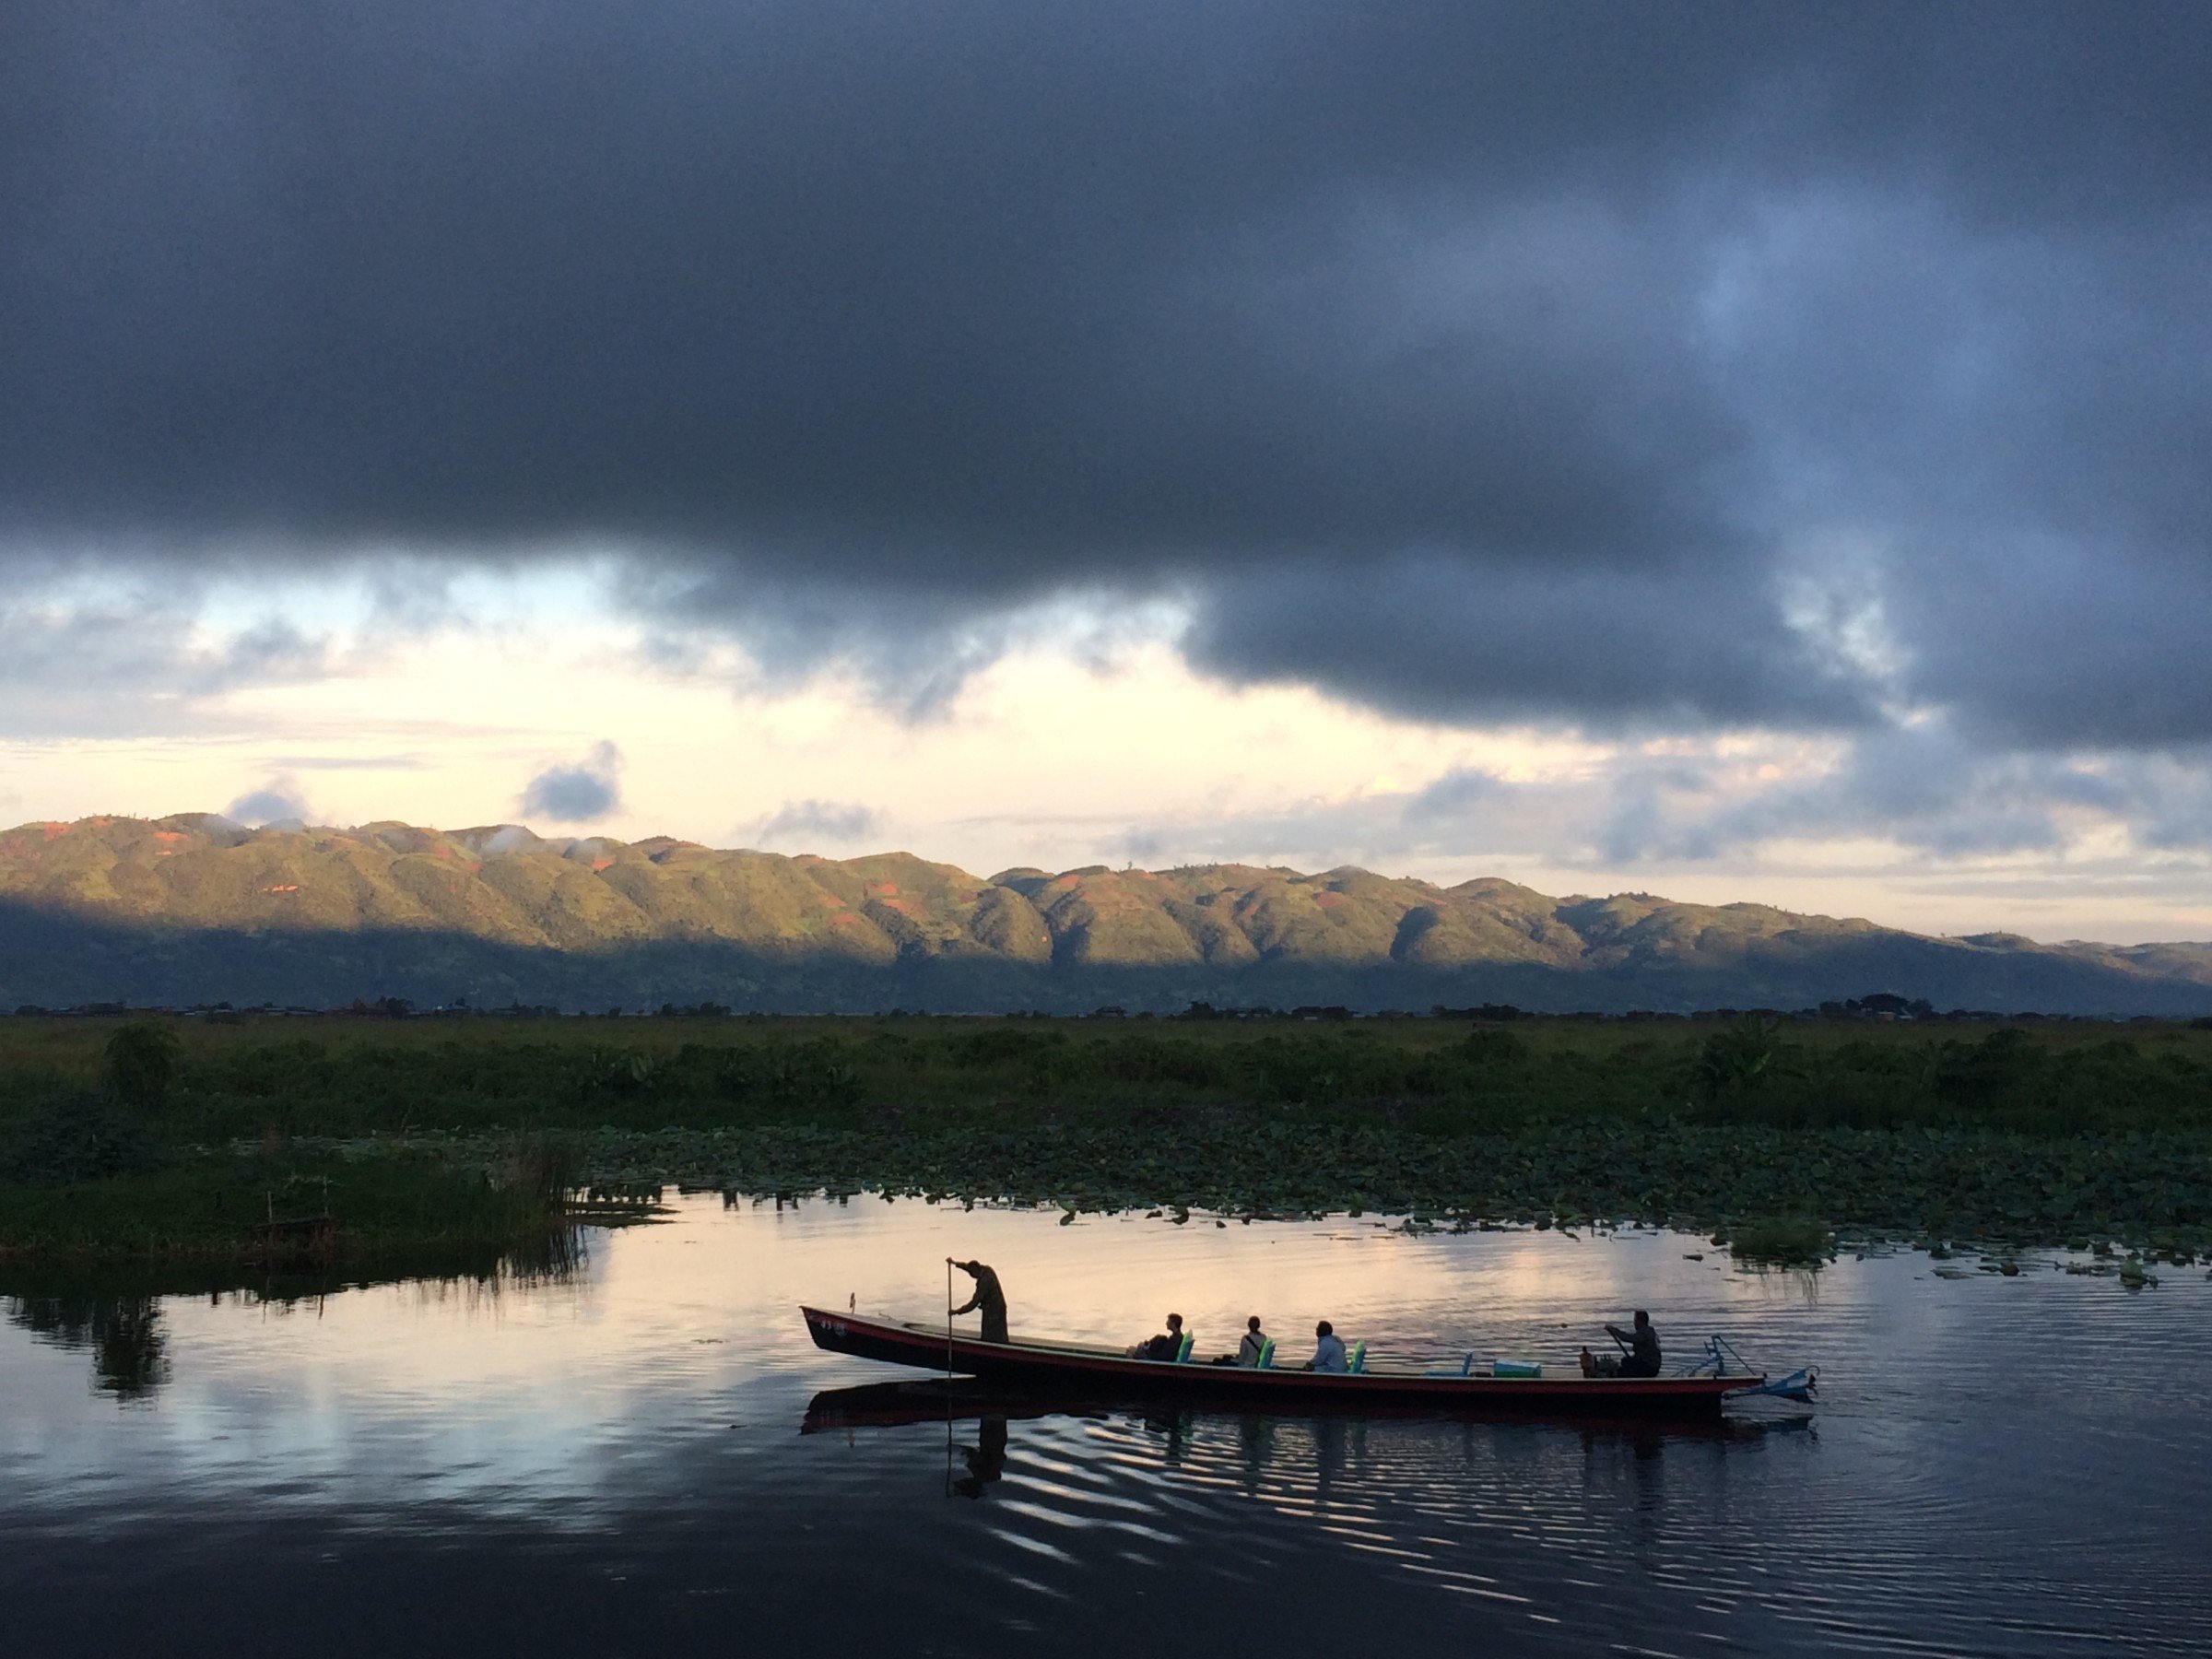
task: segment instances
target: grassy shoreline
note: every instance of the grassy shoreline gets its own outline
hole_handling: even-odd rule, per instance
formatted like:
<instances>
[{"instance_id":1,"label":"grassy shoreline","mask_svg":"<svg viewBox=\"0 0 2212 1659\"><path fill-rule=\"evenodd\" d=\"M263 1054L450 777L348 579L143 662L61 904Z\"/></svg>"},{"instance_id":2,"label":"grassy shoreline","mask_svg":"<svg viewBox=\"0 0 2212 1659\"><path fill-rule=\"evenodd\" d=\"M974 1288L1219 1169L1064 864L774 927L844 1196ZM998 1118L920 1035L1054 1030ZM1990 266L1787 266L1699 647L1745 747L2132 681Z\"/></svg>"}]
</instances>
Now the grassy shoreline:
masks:
<instances>
[{"instance_id":1,"label":"grassy shoreline","mask_svg":"<svg viewBox=\"0 0 2212 1659\"><path fill-rule=\"evenodd\" d=\"M481 1148L421 1150L369 1157L284 1147L265 1154L184 1149L167 1155L158 1166L91 1179L0 1182L0 1265L147 1263L291 1269L309 1265L387 1268L399 1258L486 1257L539 1241L563 1220L559 1198L524 1182L496 1180Z\"/></svg>"}]
</instances>

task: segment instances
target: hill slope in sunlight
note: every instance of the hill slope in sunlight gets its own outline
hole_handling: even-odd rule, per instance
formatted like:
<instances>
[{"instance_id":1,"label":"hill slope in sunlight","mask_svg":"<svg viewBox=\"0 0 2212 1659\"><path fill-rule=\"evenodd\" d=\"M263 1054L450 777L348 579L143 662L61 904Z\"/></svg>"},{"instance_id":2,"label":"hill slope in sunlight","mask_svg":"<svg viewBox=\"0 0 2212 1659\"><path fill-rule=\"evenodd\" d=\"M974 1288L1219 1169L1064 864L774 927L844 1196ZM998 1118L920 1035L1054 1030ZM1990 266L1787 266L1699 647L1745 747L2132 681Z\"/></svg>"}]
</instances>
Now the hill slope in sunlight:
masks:
<instances>
[{"instance_id":1,"label":"hill slope in sunlight","mask_svg":"<svg viewBox=\"0 0 2212 1659\"><path fill-rule=\"evenodd\" d=\"M710 848L678 840L547 839L513 824L445 831L402 825L249 830L210 815L25 824L0 836L0 1003L65 1006L86 1001L330 1003L379 995L601 1006L700 1000L778 1010L1088 1008L1102 1001L1175 1010L1189 1001L1410 1007L1497 1000L1546 1009L1793 1007L1884 989L1947 1006L2171 1015L2212 1011L2212 945L2041 945L2009 934L1948 940L1754 904L1693 905L1641 894L1558 899L1495 878L1446 887L1347 867L1312 875L1259 866L1006 871L987 878L901 853L840 860Z\"/></svg>"}]
</instances>

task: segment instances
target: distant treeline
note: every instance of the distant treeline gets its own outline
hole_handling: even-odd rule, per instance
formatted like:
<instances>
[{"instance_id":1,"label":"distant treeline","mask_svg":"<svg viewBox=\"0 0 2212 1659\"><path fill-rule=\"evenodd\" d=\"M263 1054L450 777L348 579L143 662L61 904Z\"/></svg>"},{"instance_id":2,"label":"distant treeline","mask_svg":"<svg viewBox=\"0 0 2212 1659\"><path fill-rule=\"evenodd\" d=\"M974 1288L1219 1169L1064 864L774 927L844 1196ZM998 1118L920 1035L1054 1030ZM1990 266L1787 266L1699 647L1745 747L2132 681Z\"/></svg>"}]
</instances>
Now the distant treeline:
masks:
<instances>
[{"instance_id":1,"label":"distant treeline","mask_svg":"<svg viewBox=\"0 0 2212 1659\"><path fill-rule=\"evenodd\" d=\"M926 1010L894 1006L872 1015L823 1015L821 1018L944 1018L973 1022L990 1019L1111 1019L1256 1022L1435 1019L1502 1023L1545 1021L1648 1023L1738 1019L1746 1017L1776 1020L1936 1020L1952 1023L2077 1021L2092 1024L2116 1023L2109 1018L2077 1014L1960 1008L1939 1011L1930 1002L1888 993L1870 993L1862 997L1830 1001L1797 1009L1719 1007L1699 1010L1539 1010L1500 1002L1461 1006L1434 1004L1423 1013L1394 1008L1365 1012L1339 1004L1280 1007L1263 1005L1218 1006L1200 1000L1171 1015L1107 1004L1082 1015L1017 1011L996 1016L967 1014L933 1015ZM102 1002L56 1008L25 1003L12 1011L22 1019L171 1018L233 1025L252 1019L335 1019L547 1020L575 1018L745 1019L761 1021L794 1017L737 1010L728 1004L662 1002L657 1007L570 1011L547 1005L473 1006L465 1001L424 1007L403 996L382 996L327 1008L266 1004L240 1007L229 1002L179 1006ZM2136 1027L2168 1023L2159 1016L2142 1015L2124 1021ZM2190 1022L2212 1030L2212 1015Z\"/></svg>"},{"instance_id":2,"label":"distant treeline","mask_svg":"<svg viewBox=\"0 0 2212 1659\"><path fill-rule=\"evenodd\" d=\"M1988 1126L2041 1133L2212 1127L2212 1031L2191 1026L1783 1022L1756 1015L1689 1025L1477 1020L1278 1024L943 1019L736 1019L712 1024L304 1021L280 1028L176 1021L13 1023L0 1044L0 1124L61 1098L122 1090L160 1137L213 1140L264 1133L337 1135L417 1131L893 1121L916 1113L955 1122L1008 1113L1100 1119L1166 1109L1378 1118L1419 1133L1445 1135L1597 1115L1813 1126ZM158 1087L116 1077L115 1033L157 1032L169 1067Z\"/></svg>"}]
</instances>

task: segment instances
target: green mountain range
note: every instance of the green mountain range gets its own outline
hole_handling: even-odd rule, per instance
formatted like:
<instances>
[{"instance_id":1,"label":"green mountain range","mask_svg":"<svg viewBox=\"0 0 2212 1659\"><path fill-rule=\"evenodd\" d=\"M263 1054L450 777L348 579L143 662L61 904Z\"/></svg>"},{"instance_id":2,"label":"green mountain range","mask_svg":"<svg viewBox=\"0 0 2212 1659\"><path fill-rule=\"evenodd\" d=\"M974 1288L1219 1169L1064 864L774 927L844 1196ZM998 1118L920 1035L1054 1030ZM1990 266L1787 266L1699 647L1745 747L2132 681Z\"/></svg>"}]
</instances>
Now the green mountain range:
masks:
<instances>
[{"instance_id":1,"label":"green mountain range","mask_svg":"<svg viewBox=\"0 0 2212 1659\"><path fill-rule=\"evenodd\" d=\"M716 849L677 840L547 839L513 824L444 831L399 824L249 830L210 814L148 820L110 817L24 825L0 835L0 1006L96 1003L333 1005L360 997L601 1008L706 1002L772 1011L1084 1011L1106 1003L1172 1012L1195 1000L1229 1006L1341 1004L1369 1009L1500 1002L1549 1011L1806 1006L1883 990L1949 1008L2191 1016L2212 1011L2212 945L2044 945L2010 934L1945 939L1753 904L1687 905L1643 894L1557 898L1495 878L1446 887L1347 867L1317 874L1224 864L1163 871L1010 869L987 878L899 852L843 860Z\"/></svg>"}]
</instances>

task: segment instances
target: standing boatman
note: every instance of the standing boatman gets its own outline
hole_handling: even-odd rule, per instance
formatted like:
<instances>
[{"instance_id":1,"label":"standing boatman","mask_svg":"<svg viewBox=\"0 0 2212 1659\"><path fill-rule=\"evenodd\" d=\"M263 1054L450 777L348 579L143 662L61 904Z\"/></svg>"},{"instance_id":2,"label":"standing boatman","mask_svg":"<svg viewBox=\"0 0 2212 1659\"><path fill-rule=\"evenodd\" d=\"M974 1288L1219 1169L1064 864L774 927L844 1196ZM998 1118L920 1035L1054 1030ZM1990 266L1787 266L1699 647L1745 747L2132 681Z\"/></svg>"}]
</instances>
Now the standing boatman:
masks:
<instances>
[{"instance_id":1,"label":"standing boatman","mask_svg":"<svg viewBox=\"0 0 2212 1659\"><path fill-rule=\"evenodd\" d=\"M1007 1309L1002 1287L994 1268L976 1261L958 1262L947 1257L947 1265L958 1267L975 1280L975 1291L970 1301L961 1307L951 1311L954 1316L980 1310L982 1341L1003 1344L1008 1343Z\"/></svg>"}]
</instances>

